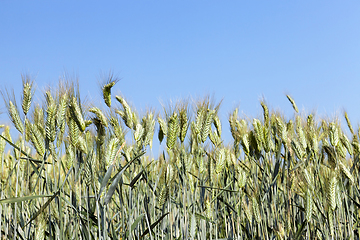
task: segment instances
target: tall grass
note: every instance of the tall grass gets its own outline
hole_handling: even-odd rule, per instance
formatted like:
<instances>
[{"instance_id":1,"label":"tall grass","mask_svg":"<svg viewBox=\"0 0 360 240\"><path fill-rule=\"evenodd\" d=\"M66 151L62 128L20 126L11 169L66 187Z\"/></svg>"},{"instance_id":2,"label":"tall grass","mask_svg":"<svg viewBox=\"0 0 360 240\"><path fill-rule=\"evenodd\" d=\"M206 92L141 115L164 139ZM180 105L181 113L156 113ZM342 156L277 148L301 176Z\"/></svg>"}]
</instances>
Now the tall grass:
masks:
<instances>
[{"instance_id":1,"label":"tall grass","mask_svg":"<svg viewBox=\"0 0 360 240\"><path fill-rule=\"evenodd\" d=\"M263 118L250 120L239 118L237 108L229 117L229 124L233 140L233 145L226 145L221 138L223 126L218 115L220 104L214 104L208 97L191 105L184 101L159 113L149 111L141 115L121 96L111 97L111 90L117 81L111 75L102 88L105 106L94 106L83 103L75 86L71 84L62 84L56 89L45 91L44 103L33 103L33 82L24 76L20 110L13 93L2 92L12 125L20 133L15 140L10 134L9 126L1 125L0 146L1 168L0 191L0 239L240 239L359 239L359 156L360 152L359 129L355 132L345 112L345 118L351 134L347 136L339 121L332 121L299 114L294 100L287 96L294 109L294 117L288 120L280 114L269 110L265 102L260 102L264 112ZM155 131L157 140L164 143L164 152L156 159L152 159L145 153L152 147Z\"/></svg>"}]
</instances>

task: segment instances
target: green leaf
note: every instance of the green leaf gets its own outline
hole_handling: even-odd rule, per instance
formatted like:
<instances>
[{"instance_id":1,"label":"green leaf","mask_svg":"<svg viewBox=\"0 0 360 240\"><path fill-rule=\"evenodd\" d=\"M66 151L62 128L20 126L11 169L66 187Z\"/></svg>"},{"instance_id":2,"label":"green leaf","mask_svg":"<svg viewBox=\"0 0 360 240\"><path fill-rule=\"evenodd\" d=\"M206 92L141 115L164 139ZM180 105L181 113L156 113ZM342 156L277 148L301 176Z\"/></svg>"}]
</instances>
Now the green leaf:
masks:
<instances>
[{"instance_id":1,"label":"green leaf","mask_svg":"<svg viewBox=\"0 0 360 240\"><path fill-rule=\"evenodd\" d=\"M14 198L0 199L0 203L14 203L30 200L40 198L46 197L50 197L53 195L35 195L33 196L18 197Z\"/></svg>"},{"instance_id":2,"label":"green leaf","mask_svg":"<svg viewBox=\"0 0 360 240\"><path fill-rule=\"evenodd\" d=\"M102 181L100 189L98 194L98 198L97 201L98 201L100 197L102 192L105 188L111 176L112 170L114 166L115 165L111 164L108 169Z\"/></svg>"},{"instance_id":3,"label":"green leaf","mask_svg":"<svg viewBox=\"0 0 360 240\"><path fill-rule=\"evenodd\" d=\"M150 225L150 229L148 227L144 232L140 237L140 240L149 233L150 230L151 230L162 221L163 218L169 214L169 212L166 213L159 218L156 222Z\"/></svg>"},{"instance_id":4,"label":"green leaf","mask_svg":"<svg viewBox=\"0 0 360 240\"><path fill-rule=\"evenodd\" d=\"M137 217L131 226L130 232L129 229L126 233L126 237L124 238L128 239L128 237L132 231L136 228L141 219L146 215L144 213L142 214L138 217Z\"/></svg>"},{"instance_id":5,"label":"green leaf","mask_svg":"<svg viewBox=\"0 0 360 240\"><path fill-rule=\"evenodd\" d=\"M136 156L121 169L117 174L108 191L104 201L104 205L108 204L110 202L111 198L115 191L120 180L122 176L122 175L129 166L136 160L140 157L145 154L145 152L141 152L140 154Z\"/></svg>"},{"instance_id":6,"label":"green leaf","mask_svg":"<svg viewBox=\"0 0 360 240\"><path fill-rule=\"evenodd\" d=\"M31 222L39 215L40 215L40 213L46 209L46 208L51 202L60 192L60 190L59 190L51 196L50 199L48 199L46 203L42 206L41 207L33 216L27 224L25 224L25 226L23 227L25 227Z\"/></svg>"}]
</instances>

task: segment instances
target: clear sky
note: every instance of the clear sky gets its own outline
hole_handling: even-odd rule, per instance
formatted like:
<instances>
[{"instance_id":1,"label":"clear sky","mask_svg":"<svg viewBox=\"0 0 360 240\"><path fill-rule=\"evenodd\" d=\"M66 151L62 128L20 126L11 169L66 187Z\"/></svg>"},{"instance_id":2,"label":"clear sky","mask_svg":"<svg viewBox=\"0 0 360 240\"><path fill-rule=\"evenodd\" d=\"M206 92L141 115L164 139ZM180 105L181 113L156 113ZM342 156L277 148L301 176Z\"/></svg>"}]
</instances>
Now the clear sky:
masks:
<instances>
[{"instance_id":1,"label":"clear sky","mask_svg":"<svg viewBox=\"0 0 360 240\"><path fill-rule=\"evenodd\" d=\"M271 108L280 109L288 116L292 116L292 108L284 94L290 94L295 100L300 110L306 113L317 111L318 115L331 117L346 110L355 127L360 121L360 2L351 0L339 1L276 0L270 1L171 0L81 1L0 1L0 88L14 88L20 99L21 74L30 74L36 81L38 94L47 86L55 86L59 78L65 74L79 80L82 94L92 101L101 100L99 85L101 76L111 71L122 80L114 88L114 94L122 94L140 111L150 107L161 110L159 102L213 94L218 101L224 100L220 111L224 129L228 129L227 116L236 107L240 108L240 113L252 117L260 117L262 112L259 100L264 97ZM0 111L4 112L5 108L2 102ZM0 119L6 118L6 114L1 114Z\"/></svg>"}]
</instances>

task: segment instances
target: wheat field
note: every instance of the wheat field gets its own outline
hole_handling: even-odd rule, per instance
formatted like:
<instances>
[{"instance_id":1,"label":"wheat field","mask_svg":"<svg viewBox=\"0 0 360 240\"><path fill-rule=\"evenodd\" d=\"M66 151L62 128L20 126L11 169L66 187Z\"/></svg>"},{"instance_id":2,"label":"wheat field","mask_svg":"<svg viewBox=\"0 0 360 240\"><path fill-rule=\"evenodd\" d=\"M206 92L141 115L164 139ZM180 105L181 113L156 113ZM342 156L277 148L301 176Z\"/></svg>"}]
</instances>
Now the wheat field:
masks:
<instances>
[{"instance_id":1,"label":"wheat field","mask_svg":"<svg viewBox=\"0 0 360 240\"><path fill-rule=\"evenodd\" d=\"M222 123L218 114L220 103L215 103L209 98L194 102L182 101L165 108L162 112L148 111L140 115L126 100L124 96L111 96L111 90L118 81L110 76L102 88L104 105L96 106L82 102L76 83L62 82L57 88L44 91L44 102L34 102L33 81L24 76L21 100L17 101L14 93L3 90L2 95L12 126L1 125L0 146L1 167L0 190L0 239L148 239L152 240L175 239L359 239L360 202L359 185L359 158L360 154L359 129L354 129L345 113L346 126L341 126L340 120L319 119L314 114L306 115L300 113L292 97L287 97L294 110L294 115L290 120L278 112L269 109L264 100L260 102L263 109L263 117L251 119L239 117L237 108L229 115L228 122ZM156 160L147 153L155 141L165 147L163 152ZM233 139L230 144L225 143L221 135L224 127L229 128ZM9 134L13 128L16 134Z\"/></svg>"}]
</instances>

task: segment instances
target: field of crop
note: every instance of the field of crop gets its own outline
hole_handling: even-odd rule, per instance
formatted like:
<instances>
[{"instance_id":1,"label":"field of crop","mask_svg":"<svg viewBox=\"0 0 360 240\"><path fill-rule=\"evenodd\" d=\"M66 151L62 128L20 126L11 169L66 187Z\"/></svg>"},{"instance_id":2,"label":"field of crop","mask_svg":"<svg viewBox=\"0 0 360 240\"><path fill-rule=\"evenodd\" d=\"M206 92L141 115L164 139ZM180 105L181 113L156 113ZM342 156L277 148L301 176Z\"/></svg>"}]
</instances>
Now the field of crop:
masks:
<instances>
[{"instance_id":1,"label":"field of crop","mask_svg":"<svg viewBox=\"0 0 360 240\"><path fill-rule=\"evenodd\" d=\"M294 118L287 119L279 113L268 109L266 103L262 101L263 115L260 119L239 118L237 109L229 116L227 124L221 122L217 112L221 104L215 104L208 98L191 104L185 101L167 107L161 112L149 111L141 115L127 103L123 96L111 97L111 90L117 81L111 78L102 87L104 106L95 106L82 102L77 86L71 83L60 83L58 88L46 91L43 103L33 102L33 82L24 76L21 101L16 101L13 92L2 92L5 105L17 137L10 133L10 126L1 125L0 146L1 167L0 190L0 239L148 239L152 240L175 239L359 239L360 216L359 169L360 146L358 128L354 130L345 112L350 137L338 120L319 119L312 115L305 116L299 113L292 98L287 96L294 109ZM163 142L166 147L158 159L151 159L146 152L152 147L153 141ZM233 140L229 146L223 143L222 130L225 126L231 129Z\"/></svg>"}]
</instances>

